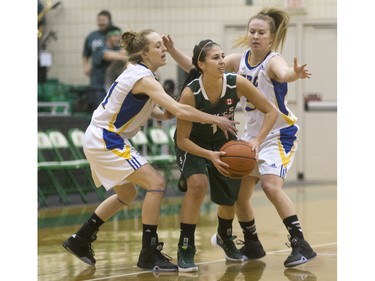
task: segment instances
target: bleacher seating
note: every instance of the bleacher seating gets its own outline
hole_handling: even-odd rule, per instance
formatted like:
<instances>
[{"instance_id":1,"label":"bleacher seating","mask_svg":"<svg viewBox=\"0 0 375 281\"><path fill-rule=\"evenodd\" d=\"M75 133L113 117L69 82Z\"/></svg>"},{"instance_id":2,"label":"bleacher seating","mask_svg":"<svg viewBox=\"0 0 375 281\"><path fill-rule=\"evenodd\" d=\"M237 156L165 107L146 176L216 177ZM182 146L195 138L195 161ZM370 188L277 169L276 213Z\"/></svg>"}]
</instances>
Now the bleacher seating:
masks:
<instances>
[{"instance_id":1,"label":"bleacher seating","mask_svg":"<svg viewBox=\"0 0 375 281\"><path fill-rule=\"evenodd\" d=\"M48 200L49 196L53 195L58 196L61 203L65 205L72 203L71 194L79 195L82 203L88 203L87 194L96 192L98 199L103 200L106 196L106 192L103 187L96 189L91 176L89 164L84 155L82 145L84 134L84 130L77 128L71 128L65 133L56 129L50 129L38 132L38 195L39 205L43 207L49 205ZM175 180L172 173L173 169L177 169L176 161L174 150L171 150L170 141L169 130L158 128L150 128L140 132L130 140L132 144L149 162L153 166L163 172L166 179L167 184L174 186ZM176 190L174 194L179 194Z\"/></svg>"},{"instance_id":2,"label":"bleacher seating","mask_svg":"<svg viewBox=\"0 0 375 281\"><path fill-rule=\"evenodd\" d=\"M87 194L95 190L89 171L89 164L87 160L83 158L78 158L74 153L71 146L66 138L60 131L51 129L46 132L38 132L38 189L39 203L42 207L48 205L47 200L49 195L58 195L62 203L66 205L72 203L69 194L78 194L84 204L88 202ZM104 199L104 194L98 190L97 193L100 200ZM42 176L46 174L47 177Z\"/></svg>"},{"instance_id":3,"label":"bleacher seating","mask_svg":"<svg viewBox=\"0 0 375 281\"><path fill-rule=\"evenodd\" d=\"M147 130L147 135L150 141L151 151L152 152L151 159L151 164L156 168L160 168L164 173L167 182L173 182L172 171L172 166L176 164L176 157L174 153L174 149L173 152L170 147L170 140L167 132L160 128L156 128L152 127Z\"/></svg>"}]
</instances>

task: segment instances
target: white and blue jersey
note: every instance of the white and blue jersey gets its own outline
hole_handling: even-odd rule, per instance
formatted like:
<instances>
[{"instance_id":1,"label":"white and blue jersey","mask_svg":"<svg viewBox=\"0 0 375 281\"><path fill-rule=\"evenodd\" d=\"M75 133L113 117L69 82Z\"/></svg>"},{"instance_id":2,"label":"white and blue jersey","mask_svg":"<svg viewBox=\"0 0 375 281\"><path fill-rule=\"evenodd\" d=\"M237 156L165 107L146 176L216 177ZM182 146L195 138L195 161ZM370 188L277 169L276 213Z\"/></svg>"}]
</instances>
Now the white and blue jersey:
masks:
<instances>
[{"instance_id":1,"label":"white and blue jersey","mask_svg":"<svg viewBox=\"0 0 375 281\"><path fill-rule=\"evenodd\" d=\"M143 77L155 75L147 67L141 64L134 65L129 63L126 69L115 81L110 88L104 100L93 113L92 124L93 124L110 132L116 133L124 138L132 138L142 128L149 118L156 104L147 94L141 94L133 95L131 91L135 83Z\"/></svg>"},{"instance_id":2,"label":"white and blue jersey","mask_svg":"<svg viewBox=\"0 0 375 281\"><path fill-rule=\"evenodd\" d=\"M137 169L147 163L147 160L139 154L131 144L129 140L139 132L149 118L156 104L157 103L146 94L132 94L132 88L136 82L145 77L155 75L147 67L141 64L134 65L129 63L125 71L117 78L108 91L106 96L102 102L94 112L91 122L85 133L83 144L84 152L90 164L93 178L97 187L104 186L107 190L117 185L123 184L127 182L126 178Z\"/></svg>"},{"instance_id":3,"label":"white and blue jersey","mask_svg":"<svg viewBox=\"0 0 375 281\"><path fill-rule=\"evenodd\" d=\"M287 172L293 161L294 153L297 148L297 137L296 135L298 130L297 117L291 112L287 106L287 98L288 86L286 82L278 82L272 79L267 75L266 68L271 58L280 54L270 51L262 62L254 66L250 65L251 50L247 50L243 55L240 62L238 73L246 78L253 83L266 98L278 109L279 113L276 121L270 133L260 147L258 164L260 174L272 173L285 178ZM251 102L247 101L245 97L241 97L240 101L242 109L245 114L246 122L244 128L244 133L240 138L244 140L249 140L255 137L261 129L263 124L264 114L256 108Z\"/></svg>"}]
</instances>

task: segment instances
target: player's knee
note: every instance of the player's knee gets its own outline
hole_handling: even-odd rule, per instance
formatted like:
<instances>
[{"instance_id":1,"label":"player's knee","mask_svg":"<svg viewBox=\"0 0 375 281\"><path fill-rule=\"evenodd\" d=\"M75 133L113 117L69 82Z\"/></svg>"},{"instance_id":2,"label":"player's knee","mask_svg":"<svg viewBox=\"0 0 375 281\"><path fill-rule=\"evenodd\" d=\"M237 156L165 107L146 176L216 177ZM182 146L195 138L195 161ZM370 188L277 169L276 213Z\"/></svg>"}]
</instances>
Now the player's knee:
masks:
<instances>
[{"instance_id":1,"label":"player's knee","mask_svg":"<svg viewBox=\"0 0 375 281\"><path fill-rule=\"evenodd\" d=\"M268 198L274 198L276 197L278 192L278 188L274 185L268 182L262 182L262 188L265 193L266 194Z\"/></svg>"},{"instance_id":2,"label":"player's knee","mask_svg":"<svg viewBox=\"0 0 375 281\"><path fill-rule=\"evenodd\" d=\"M250 197L240 196L239 195L235 203L235 204L237 208L242 209L248 206L249 204L250 206Z\"/></svg>"},{"instance_id":3,"label":"player's knee","mask_svg":"<svg viewBox=\"0 0 375 281\"><path fill-rule=\"evenodd\" d=\"M205 195L207 192L208 187L206 183L201 181L190 181L189 184L188 188L188 192L194 194L194 196L198 197L205 196Z\"/></svg>"},{"instance_id":4,"label":"player's knee","mask_svg":"<svg viewBox=\"0 0 375 281\"><path fill-rule=\"evenodd\" d=\"M128 192L127 197L129 199L127 199L129 203L128 204L132 203L136 198L137 196L137 191L135 187L134 188L130 188L132 189Z\"/></svg>"},{"instance_id":5,"label":"player's knee","mask_svg":"<svg viewBox=\"0 0 375 281\"><path fill-rule=\"evenodd\" d=\"M117 196L117 200L121 203L127 206L129 205L136 199L137 195L137 191L134 185L129 183L120 187L120 189L116 189Z\"/></svg>"},{"instance_id":6,"label":"player's knee","mask_svg":"<svg viewBox=\"0 0 375 281\"><path fill-rule=\"evenodd\" d=\"M146 189L147 192L161 192L161 193L165 192L166 184L166 182L164 178L160 176L161 177L153 178L150 184Z\"/></svg>"}]
</instances>

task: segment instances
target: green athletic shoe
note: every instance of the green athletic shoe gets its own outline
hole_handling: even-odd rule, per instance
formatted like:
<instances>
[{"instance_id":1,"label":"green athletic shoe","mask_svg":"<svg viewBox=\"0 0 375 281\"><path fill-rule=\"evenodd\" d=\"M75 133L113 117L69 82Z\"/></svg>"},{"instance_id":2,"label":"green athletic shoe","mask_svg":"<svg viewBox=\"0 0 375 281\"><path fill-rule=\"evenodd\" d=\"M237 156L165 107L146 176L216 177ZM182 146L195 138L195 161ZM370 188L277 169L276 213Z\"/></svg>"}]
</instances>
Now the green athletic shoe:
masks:
<instances>
[{"instance_id":1,"label":"green athletic shoe","mask_svg":"<svg viewBox=\"0 0 375 281\"><path fill-rule=\"evenodd\" d=\"M178 250L177 254L178 262L178 268L179 272L194 272L198 271L198 267L194 262L194 258L196 250L195 246L187 245L189 246L184 246L178 245Z\"/></svg>"}]
</instances>

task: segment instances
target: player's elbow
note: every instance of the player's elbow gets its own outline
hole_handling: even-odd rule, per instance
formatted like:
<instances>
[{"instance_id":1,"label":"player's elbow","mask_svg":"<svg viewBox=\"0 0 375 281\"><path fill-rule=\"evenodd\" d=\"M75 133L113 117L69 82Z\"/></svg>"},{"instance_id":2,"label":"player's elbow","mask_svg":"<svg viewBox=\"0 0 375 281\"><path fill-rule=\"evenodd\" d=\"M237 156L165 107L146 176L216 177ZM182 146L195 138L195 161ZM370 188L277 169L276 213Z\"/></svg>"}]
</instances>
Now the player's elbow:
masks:
<instances>
[{"instance_id":1,"label":"player's elbow","mask_svg":"<svg viewBox=\"0 0 375 281\"><path fill-rule=\"evenodd\" d=\"M177 119L181 119L186 120L189 116L189 111L187 110L187 106L182 104L178 104L178 107L177 107L175 112L172 112L175 116Z\"/></svg>"},{"instance_id":2,"label":"player's elbow","mask_svg":"<svg viewBox=\"0 0 375 281\"><path fill-rule=\"evenodd\" d=\"M270 107L269 111L265 113L269 116L269 118L275 122L278 116L278 110L273 106L271 107Z\"/></svg>"},{"instance_id":3,"label":"player's elbow","mask_svg":"<svg viewBox=\"0 0 375 281\"><path fill-rule=\"evenodd\" d=\"M176 143L177 147L181 150L186 151L188 147L186 144L186 141L187 139L183 137L177 137L176 139Z\"/></svg>"}]
</instances>

